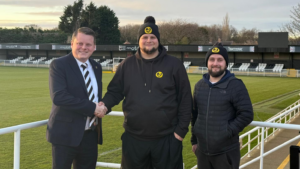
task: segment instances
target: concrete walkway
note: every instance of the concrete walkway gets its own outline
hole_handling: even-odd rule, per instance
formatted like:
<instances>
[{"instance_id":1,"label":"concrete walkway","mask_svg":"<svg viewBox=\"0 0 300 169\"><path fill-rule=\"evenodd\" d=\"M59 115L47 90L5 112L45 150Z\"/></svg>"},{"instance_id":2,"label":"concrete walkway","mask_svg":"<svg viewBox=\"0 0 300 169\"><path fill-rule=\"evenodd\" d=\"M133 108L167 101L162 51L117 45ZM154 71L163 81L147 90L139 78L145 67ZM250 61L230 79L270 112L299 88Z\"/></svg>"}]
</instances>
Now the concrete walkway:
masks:
<instances>
[{"instance_id":1,"label":"concrete walkway","mask_svg":"<svg viewBox=\"0 0 300 169\"><path fill-rule=\"evenodd\" d=\"M266 169L288 169L290 168L289 159L288 154L289 156L289 149L291 145L297 145L300 141L300 140L297 140L286 146L272 153L265 157L264 156L263 168ZM274 137L270 137L266 143L265 144L264 152L266 152L283 143L299 135L299 131L295 130L280 129L282 130L276 133ZM260 154L260 149L258 149L251 153L251 157L245 157L245 158L241 160L241 165L259 156ZM244 169L259 169L260 165L260 161L258 159L258 161L245 167ZM300 124L300 116L298 116L289 124Z\"/></svg>"}]
</instances>

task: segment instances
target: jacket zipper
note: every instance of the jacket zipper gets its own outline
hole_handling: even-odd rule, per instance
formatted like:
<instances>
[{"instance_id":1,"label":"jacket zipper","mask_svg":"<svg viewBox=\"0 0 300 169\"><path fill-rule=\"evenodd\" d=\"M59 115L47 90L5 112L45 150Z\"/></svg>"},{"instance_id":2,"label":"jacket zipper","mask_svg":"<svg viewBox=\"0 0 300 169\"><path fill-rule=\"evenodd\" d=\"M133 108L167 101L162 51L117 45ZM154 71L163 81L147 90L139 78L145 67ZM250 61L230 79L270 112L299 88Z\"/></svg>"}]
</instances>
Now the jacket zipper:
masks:
<instances>
[{"instance_id":1,"label":"jacket zipper","mask_svg":"<svg viewBox=\"0 0 300 169\"><path fill-rule=\"evenodd\" d=\"M209 103L211 91L211 86L210 88L208 98L207 108L206 121L206 135L207 149L208 156L209 154L208 142L208 138L207 129L208 131L207 127L208 119L209 107Z\"/></svg>"}]
</instances>

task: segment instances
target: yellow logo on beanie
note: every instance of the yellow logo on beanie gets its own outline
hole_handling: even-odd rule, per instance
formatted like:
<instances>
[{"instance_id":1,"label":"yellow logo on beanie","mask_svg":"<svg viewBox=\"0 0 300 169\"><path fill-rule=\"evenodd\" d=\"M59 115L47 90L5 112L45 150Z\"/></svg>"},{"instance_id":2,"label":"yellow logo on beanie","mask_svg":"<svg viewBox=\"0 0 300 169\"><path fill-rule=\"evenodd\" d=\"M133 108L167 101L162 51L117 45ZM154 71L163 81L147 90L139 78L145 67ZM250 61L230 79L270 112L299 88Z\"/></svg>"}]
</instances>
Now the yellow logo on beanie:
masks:
<instances>
[{"instance_id":1,"label":"yellow logo on beanie","mask_svg":"<svg viewBox=\"0 0 300 169\"><path fill-rule=\"evenodd\" d=\"M219 53L220 49L216 47L215 46L212 50L213 53Z\"/></svg>"},{"instance_id":2,"label":"yellow logo on beanie","mask_svg":"<svg viewBox=\"0 0 300 169\"><path fill-rule=\"evenodd\" d=\"M163 73L159 71L159 72L156 73L156 77L158 78L162 78L163 77Z\"/></svg>"},{"instance_id":3,"label":"yellow logo on beanie","mask_svg":"<svg viewBox=\"0 0 300 169\"><path fill-rule=\"evenodd\" d=\"M152 32L152 28L150 27L146 27L144 31L145 31L146 34L151 34Z\"/></svg>"}]
</instances>

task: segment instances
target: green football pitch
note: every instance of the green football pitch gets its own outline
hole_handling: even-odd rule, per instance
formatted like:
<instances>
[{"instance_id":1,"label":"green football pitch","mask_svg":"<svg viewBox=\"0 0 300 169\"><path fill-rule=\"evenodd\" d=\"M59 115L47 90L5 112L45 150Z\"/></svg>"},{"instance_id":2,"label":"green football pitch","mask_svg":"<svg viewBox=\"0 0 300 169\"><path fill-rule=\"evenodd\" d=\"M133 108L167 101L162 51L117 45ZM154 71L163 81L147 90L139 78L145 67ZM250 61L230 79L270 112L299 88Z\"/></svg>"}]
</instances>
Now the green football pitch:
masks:
<instances>
[{"instance_id":1,"label":"green football pitch","mask_svg":"<svg viewBox=\"0 0 300 169\"><path fill-rule=\"evenodd\" d=\"M48 119L51 107L51 101L49 96L48 79L48 68L5 67L0 67L0 128L38 121ZM273 100L272 105L267 105L264 107L260 104L260 107L255 108L255 120L265 120L277 113L285 107L299 99L298 93L293 91L300 89L300 79L292 78L266 77L257 77L239 76L245 83L250 95L252 103L263 103L266 100ZM51 168L51 144L47 142L45 136L46 126L21 131L21 160L20 167L23 169L47 169ZM98 161L104 162L121 163L121 142L120 137L124 130L122 126L123 121L123 117L105 116L103 120L104 145L99 146L99 152ZM13 133L0 135L0 169L6 169L13 168ZM196 158L191 151L190 136L190 131L183 142L183 156L186 169L196 166ZM107 86L114 74L110 73L103 73L103 93L105 93ZM196 82L202 78L202 75L193 74L189 74L192 90ZM114 111L122 111L121 104L113 108ZM282 97L284 94L293 92L289 96ZM248 131L248 126L243 132ZM275 98L279 96L275 102L273 98Z\"/></svg>"}]
</instances>

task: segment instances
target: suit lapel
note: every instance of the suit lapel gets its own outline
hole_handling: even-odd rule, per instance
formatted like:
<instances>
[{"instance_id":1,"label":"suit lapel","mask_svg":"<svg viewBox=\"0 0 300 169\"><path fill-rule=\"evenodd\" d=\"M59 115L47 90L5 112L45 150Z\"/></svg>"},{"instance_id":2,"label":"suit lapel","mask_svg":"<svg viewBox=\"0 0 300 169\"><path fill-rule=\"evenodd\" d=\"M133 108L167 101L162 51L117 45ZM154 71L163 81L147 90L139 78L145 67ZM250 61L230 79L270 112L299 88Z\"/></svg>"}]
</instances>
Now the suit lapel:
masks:
<instances>
[{"instance_id":1,"label":"suit lapel","mask_svg":"<svg viewBox=\"0 0 300 169\"><path fill-rule=\"evenodd\" d=\"M72 54L71 52L68 57L69 61L70 62L68 62L75 75L78 79L78 83L80 83L80 84L83 88L86 95L88 98L88 95L84 79L82 74L76 61L73 55Z\"/></svg>"}]
</instances>

